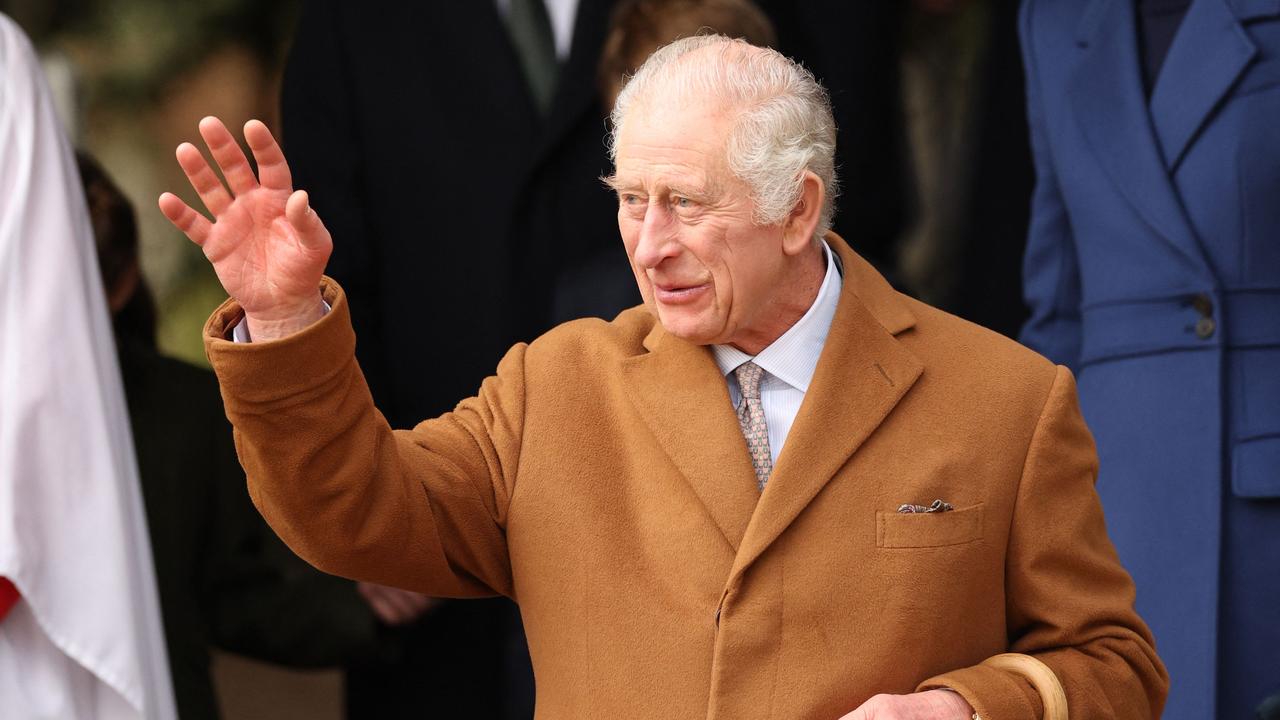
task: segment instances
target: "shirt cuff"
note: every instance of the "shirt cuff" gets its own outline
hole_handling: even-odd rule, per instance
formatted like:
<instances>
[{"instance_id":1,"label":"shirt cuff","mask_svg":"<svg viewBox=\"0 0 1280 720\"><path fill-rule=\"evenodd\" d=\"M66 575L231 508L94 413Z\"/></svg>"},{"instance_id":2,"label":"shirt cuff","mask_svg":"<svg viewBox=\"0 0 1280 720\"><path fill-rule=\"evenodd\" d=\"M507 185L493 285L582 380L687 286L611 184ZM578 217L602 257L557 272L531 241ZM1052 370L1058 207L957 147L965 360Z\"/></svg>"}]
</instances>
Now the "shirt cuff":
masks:
<instances>
[{"instance_id":1,"label":"shirt cuff","mask_svg":"<svg viewBox=\"0 0 1280 720\"><path fill-rule=\"evenodd\" d=\"M242 317L240 321L233 327L231 340L235 343L252 343L247 325L247 317ZM324 313L326 316L331 309L330 303L321 299L324 306Z\"/></svg>"}]
</instances>

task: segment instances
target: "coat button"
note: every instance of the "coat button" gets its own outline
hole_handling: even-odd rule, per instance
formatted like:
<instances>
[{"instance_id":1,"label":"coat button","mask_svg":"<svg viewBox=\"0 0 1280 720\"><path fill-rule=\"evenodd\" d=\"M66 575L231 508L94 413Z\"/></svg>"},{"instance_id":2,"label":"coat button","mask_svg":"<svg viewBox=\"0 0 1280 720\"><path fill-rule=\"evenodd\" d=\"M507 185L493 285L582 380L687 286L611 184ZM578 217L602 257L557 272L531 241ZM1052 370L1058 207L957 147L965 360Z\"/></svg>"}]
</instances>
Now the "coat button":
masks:
<instances>
[{"instance_id":1,"label":"coat button","mask_svg":"<svg viewBox=\"0 0 1280 720\"><path fill-rule=\"evenodd\" d=\"M1200 315L1193 327L1195 335L1202 340L1211 338L1216 330L1216 323L1213 318L1214 307L1212 298L1207 293L1200 293L1190 297L1190 305Z\"/></svg>"},{"instance_id":2,"label":"coat button","mask_svg":"<svg viewBox=\"0 0 1280 720\"><path fill-rule=\"evenodd\" d=\"M1216 328L1216 324L1212 318L1208 317L1200 317L1195 324L1195 332L1198 338L1203 339L1209 339L1214 333Z\"/></svg>"}]
</instances>

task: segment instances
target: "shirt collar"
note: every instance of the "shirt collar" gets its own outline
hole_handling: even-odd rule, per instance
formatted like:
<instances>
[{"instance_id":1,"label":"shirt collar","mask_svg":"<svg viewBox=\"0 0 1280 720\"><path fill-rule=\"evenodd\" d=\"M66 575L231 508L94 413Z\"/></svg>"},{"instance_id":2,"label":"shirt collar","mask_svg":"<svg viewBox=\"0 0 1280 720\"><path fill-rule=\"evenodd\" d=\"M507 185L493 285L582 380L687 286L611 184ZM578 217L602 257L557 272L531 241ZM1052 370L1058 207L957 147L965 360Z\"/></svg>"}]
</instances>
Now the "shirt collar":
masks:
<instances>
[{"instance_id":1,"label":"shirt collar","mask_svg":"<svg viewBox=\"0 0 1280 720\"><path fill-rule=\"evenodd\" d=\"M727 375L743 363L752 360L771 376L802 392L807 392L838 305L842 282L837 259L825 241L826 273L814 302L802 318L754 358L730 345L712 345L712 353L722 374Z\"/></svg>"}]
</instances>

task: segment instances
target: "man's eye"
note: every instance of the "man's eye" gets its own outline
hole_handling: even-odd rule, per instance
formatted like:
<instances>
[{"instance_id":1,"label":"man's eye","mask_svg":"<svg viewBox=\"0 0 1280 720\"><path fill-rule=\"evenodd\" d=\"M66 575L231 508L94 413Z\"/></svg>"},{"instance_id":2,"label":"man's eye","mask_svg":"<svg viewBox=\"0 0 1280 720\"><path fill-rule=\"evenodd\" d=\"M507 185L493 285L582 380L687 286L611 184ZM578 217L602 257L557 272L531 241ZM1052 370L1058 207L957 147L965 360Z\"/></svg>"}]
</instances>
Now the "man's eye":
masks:
<instances>
[{"instance_id":1,"label":"man's eye","mask_svg":"<svg viewBox=\"0 0 1280 720\"><path fill-rule=\"evenodd\" d=\"M678 196L673 197L673 203L676 207L685 208L692 207L694 204L692 200L686 197Z\"/></svg>"},{"instance_id":2,"label":"man's eye","mask_svg":"<svg viewBox=\"0 0 1280 720\"><path fill-rule=\"evenodd\" d=\"M631 194L624 194L620 196L623 204L628 205L634 205L639 203L640 199L637 195Z\"/></svg>"}]
</instances>

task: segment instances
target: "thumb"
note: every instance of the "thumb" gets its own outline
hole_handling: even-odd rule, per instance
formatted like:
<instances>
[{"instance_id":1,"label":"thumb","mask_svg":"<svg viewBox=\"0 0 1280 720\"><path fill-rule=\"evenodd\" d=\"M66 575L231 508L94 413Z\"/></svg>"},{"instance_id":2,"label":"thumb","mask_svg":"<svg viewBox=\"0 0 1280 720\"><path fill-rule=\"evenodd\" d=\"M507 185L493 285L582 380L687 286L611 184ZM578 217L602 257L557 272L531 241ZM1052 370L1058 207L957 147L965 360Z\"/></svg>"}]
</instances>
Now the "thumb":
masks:
<instances>
[{"instance_id":1,"label":"thumb","mask_svg":"<svg viewBox=\"0 0 1280 720\"><path fill-rule=\"evenodd\" d=\"M294 229L304 247L314 250L327 249L331 242L327 230L309 203L309 197L307 191L299 190L291 194L286 203L285 212L287 220Z\"/></svg>"}]
</instances>

